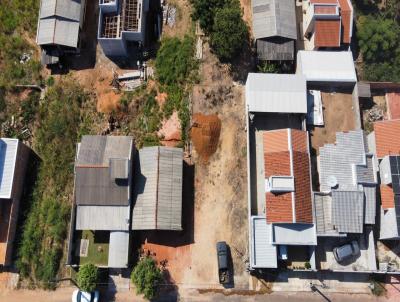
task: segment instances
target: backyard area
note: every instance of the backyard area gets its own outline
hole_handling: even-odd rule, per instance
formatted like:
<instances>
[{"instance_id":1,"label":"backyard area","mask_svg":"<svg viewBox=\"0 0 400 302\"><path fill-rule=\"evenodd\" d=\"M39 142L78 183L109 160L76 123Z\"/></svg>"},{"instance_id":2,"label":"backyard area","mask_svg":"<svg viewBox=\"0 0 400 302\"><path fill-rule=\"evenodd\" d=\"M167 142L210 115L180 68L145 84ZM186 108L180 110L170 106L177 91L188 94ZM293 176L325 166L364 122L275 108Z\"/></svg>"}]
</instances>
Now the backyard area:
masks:
<instances>
[{"instance_id":1,"label":"backyard area","mask_svg":"<svg viewBox=\"0 0 400 302\"><path fill-rule=\"evenodd\" d=\"M110 234L106 231L95 231L86 230L82 231L75 231L75 250L73 255L78 260L71 263L76 263L82 265L86 263L91 263L95 264L99 266L107 266L108 260L109 242L109 238Z\"/></svg>"}]
</instances>

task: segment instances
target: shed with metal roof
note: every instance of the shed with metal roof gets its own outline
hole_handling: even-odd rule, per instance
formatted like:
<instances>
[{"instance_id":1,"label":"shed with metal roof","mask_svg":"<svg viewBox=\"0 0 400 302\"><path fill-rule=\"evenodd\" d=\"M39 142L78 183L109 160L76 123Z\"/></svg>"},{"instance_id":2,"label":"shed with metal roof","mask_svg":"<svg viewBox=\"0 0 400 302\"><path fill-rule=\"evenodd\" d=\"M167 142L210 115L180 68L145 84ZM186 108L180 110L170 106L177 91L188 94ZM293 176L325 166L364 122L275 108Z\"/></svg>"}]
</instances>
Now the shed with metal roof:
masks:
<instances>
[{"instance_id":1,"label":"shed with metal roof","mask_svg":"<svg viewBox=\"0 0 400 302\"><path fill-rule=\"evenodd\" d=\"M306 78L300 74L279 74L257 73L249 73L246 82L246 102L249 112L268 113L296 113L307 114L307 97Z\"/></svg>"},{"instance_id":2,"label":"shed with metal roof","mask_svg":"<svg viewBox=\"0 0 400 302\"><path fill-rule=\"evenodd\" d=\"M160 147L145 147L139 151L139 165L136 171L135 180L135 193L136 201L133 207L132 222L132 230L182 230L182 187L183 181L182 177L183 171L183 150L180 148Z\"/></svg>"},{"instance_id":3,"label":"shed with metal roof","mask_svg":"<svg viewBox=\"0 0 400 302\"><path fill-rule=\"evenodd\" d=\"M353 57L351 51L299 51L297 54L297 63L296 74L303 74L308 82L322 82L356 83L357 79L355 69Z\"/></svg>"}]
</instances>

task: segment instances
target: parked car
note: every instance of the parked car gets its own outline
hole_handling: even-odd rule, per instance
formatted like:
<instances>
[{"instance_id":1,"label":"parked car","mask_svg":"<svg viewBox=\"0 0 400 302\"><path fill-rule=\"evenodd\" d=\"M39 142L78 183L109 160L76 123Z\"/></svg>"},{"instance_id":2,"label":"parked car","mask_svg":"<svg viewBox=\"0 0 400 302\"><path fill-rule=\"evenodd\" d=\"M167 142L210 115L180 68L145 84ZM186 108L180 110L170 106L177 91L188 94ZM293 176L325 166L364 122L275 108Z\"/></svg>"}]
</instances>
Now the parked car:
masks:
<instances>
[{"instance_id":1,"label":"parked car","mask_svg":"<svg viewBox=\"0 0 400 302\"><path fill-rule=\"evenodd\" d=\"M72 295L72 302L99 302L99 295L100 297L99 291L96 291L98 290L88 293L90 292L86 292L79 290L75 290Z\"/></svg>"},{"instance_id":2,"label":"parked car","mask_svg":"<svg viewBox=\"0 0 400 302\"><path fill-rule=\"evenodd\" d=\"M228 251L228 247L226 243L227 242L221 241L223 242L217 242L216 246L217 250L218 267L219 281L222 284L227 284L231 283L231 277L230 275L228 258L229 256Z\"/></svg>"},{"instance_id":3,"label":"parked car","mask_svg":"<svg viewBox=\"0 0 400 302\"><path fill-rule=\"evenodd\" d=\"M354 256L358 255L360 252L359 245L357 241L353 241L351 242L346 244L339 247L334 248L333 251L334 256L337 262L341 262Z\"/></svg>"}]
</instances>

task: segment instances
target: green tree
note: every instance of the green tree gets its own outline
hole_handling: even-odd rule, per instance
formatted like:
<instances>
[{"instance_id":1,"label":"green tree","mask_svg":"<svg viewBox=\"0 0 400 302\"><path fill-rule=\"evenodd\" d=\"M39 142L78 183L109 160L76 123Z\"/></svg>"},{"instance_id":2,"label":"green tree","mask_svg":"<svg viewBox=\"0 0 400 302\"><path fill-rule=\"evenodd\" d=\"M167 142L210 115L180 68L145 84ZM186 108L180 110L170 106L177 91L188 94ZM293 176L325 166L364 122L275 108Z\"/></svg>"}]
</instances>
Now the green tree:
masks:
<instances>
[{"instance_id":1,"label":"green tree","mask_svg":"<svg viewBox=\"0 0 400 302\"><path fill-rule=\"evenodd\" d=\"M233 0L223 7L216 10L214 21L213 30L210 35L210 42L212 49L221 61L228 61L233 59L242 49L247 42L248 36L248 29L246 24L242 18L242 13L239 2L237 0Z\"/></svg>"},{"instance_id":2,"label":"green tree","mask_svg":"<svg viewBox=\"0 0 400 302\"><path fill-rule=\"evenodd\" d=\"M361 53L363 54L363 59L367 62L387 62L400 55L399 40L400 29L398 24L394 21L390 19L385 19L381 17L367 16L361 16L359 22L358 31L357 36Z\"/></svg>"},{"instance_id":3,"label":"green tree","mask_svg":"<svg viewBox=\"0 0 400 302\"><path fill-rule=\"evenodd\" d=\"M160 269L156 265L155 261L149 257L145 257L140 260L132 272L131 277L132 282L135 284L138 294L143 294L147 300L153 299L156 295L158 286L162 279L162 274Z\"/></svg>"},{"instance_id":4,"label":"green tree","mask_svg":"<svg viewBox=\"0 0 400 302\"><path fill-rule=\"evenodd\" d=\"M194 20L198 20L201 28L206 34L210 34L213 28L215 14L217 9L222 7L226 4L227 0L191 0L193 6L193 10L192 17Z\"/></svg>"},{"instance_id":5,"label":"green tree","mask_svg":"<svg viewBox=\"0 0 400 302\"><path fill-rule=\"evenodd\" d=\"M82 291L89 292L95 291L98 279L98 268L94 265L90 263L86 264L82 265L79 270L77 276L77 283L79 287Z\"/></svg>"}]
</instances>

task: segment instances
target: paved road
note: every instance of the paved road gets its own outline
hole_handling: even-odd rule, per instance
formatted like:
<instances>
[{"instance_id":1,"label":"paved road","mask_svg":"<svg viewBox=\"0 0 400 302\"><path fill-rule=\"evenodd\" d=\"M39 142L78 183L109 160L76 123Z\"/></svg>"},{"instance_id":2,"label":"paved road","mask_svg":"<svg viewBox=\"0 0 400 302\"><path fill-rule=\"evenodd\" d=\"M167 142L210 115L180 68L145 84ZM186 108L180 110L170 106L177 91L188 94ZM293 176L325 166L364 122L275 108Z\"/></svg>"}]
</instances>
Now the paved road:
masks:
<instances>
[{"instance_id":1,"label":"paved road","mask_svg":"<svg viewBox=\"0 0 400 302\"><path fill-rule=\"evenodd\" d=\"M383 298L377 298L371 295L360 294L356 295L332 294L326 294L325 298L321 294L315 293L302 292L296 293L276 293L260 295L225 295L221 293L212 293L200 294L195 290L185 290L180 297L172 294L161 298L157 301L164 302L173 302L177 301L198 302L208 301L215 302L222 302L226 301L233 302L254 302L262 301L275 302L289 302L293 301L300 302L325 302L329 301L336 302L381 302L390 300ZM55 291L43 291L39 290L33 291L26 290L4 291L0 291L0 302L64 302L71 301L71 294L74 288L60 288ZM144 302L145 300L136 296L133 292L127 292L116 295L115 302Z\"/></svg>"}]
</instances>

